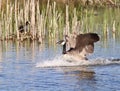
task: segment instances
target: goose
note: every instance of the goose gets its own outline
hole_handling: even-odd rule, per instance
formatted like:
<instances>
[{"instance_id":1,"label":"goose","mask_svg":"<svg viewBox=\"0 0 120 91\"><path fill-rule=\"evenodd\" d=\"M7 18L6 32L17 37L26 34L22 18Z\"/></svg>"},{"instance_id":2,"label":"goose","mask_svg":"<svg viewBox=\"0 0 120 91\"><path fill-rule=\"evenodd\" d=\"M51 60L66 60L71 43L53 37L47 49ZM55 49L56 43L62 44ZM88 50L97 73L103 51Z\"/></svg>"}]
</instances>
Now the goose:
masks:
<instances>
[{"instance_id":1,"label":"goose","mask_svg":"<svg viewBox=\"0 0 120 91\"><path fill-rule=\"evenodd\" d=\"M97 33L86 33L84 34L80 34L76 35L76 36L73 42L75 46L74 47L70 47L69 50L66 50L66 43L70 41L69 38L69 36L65 35L65 39L63 40L58 41L57 44L61 44L63 47L62 53L64 56L68 56L72 59L75 60L73 59L78 60L88 60L86 56L89 54L93 53L94 51L94 43L100 40L100 39Z\"/></svg>"},{"instance_id":2,"label":"goose","mask_svg":"<svg viewBox=\"0 0 120 91\"><path fill-rule=\"evenodd\" d=\"M18 29L20 33L22 33L28 30L28 25L31 23L28 21L26 21L25 25L18 26L20 27Z\"/></svg>"}]
</instances>

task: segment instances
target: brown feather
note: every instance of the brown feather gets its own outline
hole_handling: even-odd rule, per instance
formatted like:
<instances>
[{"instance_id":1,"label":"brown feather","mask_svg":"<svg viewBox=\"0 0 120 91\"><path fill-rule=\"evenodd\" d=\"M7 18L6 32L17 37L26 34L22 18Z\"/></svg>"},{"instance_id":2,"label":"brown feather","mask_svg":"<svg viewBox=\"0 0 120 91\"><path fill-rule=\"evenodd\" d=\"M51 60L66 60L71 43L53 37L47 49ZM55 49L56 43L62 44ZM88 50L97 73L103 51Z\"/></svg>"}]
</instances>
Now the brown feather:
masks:
<instances>
[{"instance_id":1,"label":"brown feather","mask_svg":"<svg viewBox=\"0 0 120 91\"><path fill-rule=\"evenodd\" d=\"M88 33L84 34L79 34L76 38L76 44L75 49L78 50L78 48L80 53L84 47L85 48L86 46L90 46L87 48L91 48L91 51L95 50L94 49L94 42L100 41L99 40L99 36L95 33ZM90 51L89 49L88 51Z\"/></svg>"}]
</instances>

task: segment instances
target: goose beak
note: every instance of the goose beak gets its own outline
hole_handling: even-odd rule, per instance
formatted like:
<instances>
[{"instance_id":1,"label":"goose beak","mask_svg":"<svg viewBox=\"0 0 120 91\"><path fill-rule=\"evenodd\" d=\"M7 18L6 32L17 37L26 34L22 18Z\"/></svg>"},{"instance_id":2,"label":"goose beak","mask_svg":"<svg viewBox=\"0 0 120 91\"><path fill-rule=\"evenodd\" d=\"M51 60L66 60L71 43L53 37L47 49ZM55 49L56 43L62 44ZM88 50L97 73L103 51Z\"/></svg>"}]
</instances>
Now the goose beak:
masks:
<instances>
[{"instance_id":1,"label":"goose beak","mask_svg":"<svg viewBox=\"0 0 120 91\"><path fill-rule=\"evenodd\" d=\"M55 43L57 44L63 45L67 42L65 40L61 40L57 42Z\"/></svg>"},{"instance_id":2,"label":"goose beak","mask_svg":"<svg viewBox=\"0 0 120 91\"><path fill-rule=\"evenodd\" d=\"M29 26L30 25L30 21L28 21Z\"/></svg>"},{"instance_id":3,"label":"goose beak","mask_svg":"<svg viewBox=\"0 0 120 91\"><path fill-rule=\"evenodd\" d=\"M28 21L29 26L30 25L30 21Z\"/></svg>"}]
</instances>

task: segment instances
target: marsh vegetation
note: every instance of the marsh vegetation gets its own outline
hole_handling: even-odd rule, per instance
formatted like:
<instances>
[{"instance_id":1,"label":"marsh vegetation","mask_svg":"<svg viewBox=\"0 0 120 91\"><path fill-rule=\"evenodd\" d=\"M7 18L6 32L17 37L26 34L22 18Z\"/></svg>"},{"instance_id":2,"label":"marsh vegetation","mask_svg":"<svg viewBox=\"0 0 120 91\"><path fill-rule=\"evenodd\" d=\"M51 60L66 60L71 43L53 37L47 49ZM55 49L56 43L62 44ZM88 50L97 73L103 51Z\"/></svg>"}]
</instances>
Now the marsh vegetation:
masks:
<instances>
[{"instance_id":1,"label":"marsh vegetation","mask_svg":"<svg viewBox=\"0 0 120 91\"><path fill-rule=\"evenodd\" d=\"M78 2L79 0L53 0L57 2L53 2L46 0L0 0L0 91L60 91L88 91L89 89L92 91L120 91L120 69L120 60L116 61L112 61L108 59L120 59L120 11L119 4L120 0L96 0L97 1L114 1L114 3L107 5L107 3L94 4L88 3L88 5L83 4ZM78 63L72 64L65 61L61 59L61 46L57 45L56 47L56 40L63 39L64 34L74 33L72 32L85 33L90 32L94 32L100 35L100 42L96 43L95 47L94 54L87 57L91 60L89 62L96 65L88 66L90 65L84 66L78 64ZM27 25L26 21L30 21L30 25L28 25L28 31L20 32L20 25ZM95 1L95 0L80 0L82 1ZM63 2L61 1L71 1L69 2Z\"/></svg>"},{"instance_id":2,"label":"marsh vegetation","mask_svg":"<svg viewBox=\"0 0 120 91\"><path fill-rule=\"evenodd\" d=\"M63 35L68 34L74 32L82 33L87 32L95 32L101 35L102 39L106 39L110 37L115 37L120 34L120 22L119 20L120 18L119 13L120 15L119 1L115 0L114 3L109 3L109 5L108 6L105 2L101 4L96 3L91 5L89 2L88 5L83 4L80 2L78 3L79 0L73 2L65 3L59 0L54 0L57 2L53 2L50 0L24 0L20 1L15 0L9 1L11 0L3 0L5 1L0 1L2 2L0 6L0 40L18 40L22 41L27 39L28 40L38 40L40 43L46 39L57 39L62 38ZM25 24L26 21L30 21L30 25L29 26L28 31L21 34L18 29L19 25Z\"/></svg>"}]
</instances>

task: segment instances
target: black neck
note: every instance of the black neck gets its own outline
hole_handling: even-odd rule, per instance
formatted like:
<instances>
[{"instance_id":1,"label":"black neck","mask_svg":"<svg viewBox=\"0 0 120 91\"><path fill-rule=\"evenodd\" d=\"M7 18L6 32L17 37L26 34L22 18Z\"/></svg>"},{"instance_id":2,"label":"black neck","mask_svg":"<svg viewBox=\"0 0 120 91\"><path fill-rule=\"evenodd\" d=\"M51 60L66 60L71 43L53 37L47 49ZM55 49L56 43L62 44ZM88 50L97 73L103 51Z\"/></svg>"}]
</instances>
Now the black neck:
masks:
<instances>
[{"instance_id":1,"label":"black neck","mask_svg":"<svg viewBox=\"0 0 120 91\"><path fill-rule=\"evenodd\" d=\"M62 54L66 54L66 42L63 46L63 49Z\"/></svg>"}]
</instances>

